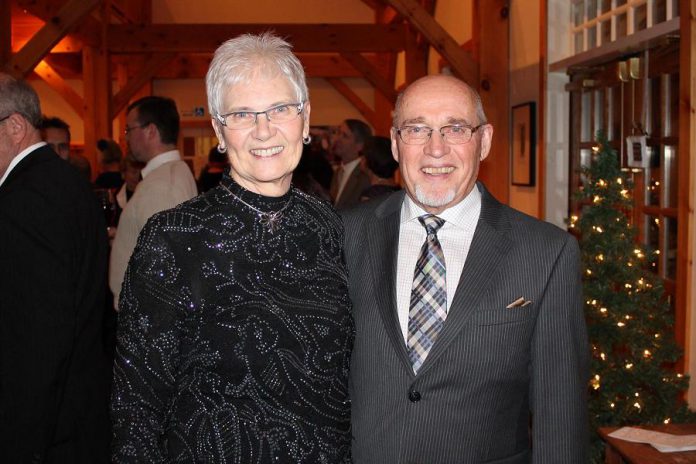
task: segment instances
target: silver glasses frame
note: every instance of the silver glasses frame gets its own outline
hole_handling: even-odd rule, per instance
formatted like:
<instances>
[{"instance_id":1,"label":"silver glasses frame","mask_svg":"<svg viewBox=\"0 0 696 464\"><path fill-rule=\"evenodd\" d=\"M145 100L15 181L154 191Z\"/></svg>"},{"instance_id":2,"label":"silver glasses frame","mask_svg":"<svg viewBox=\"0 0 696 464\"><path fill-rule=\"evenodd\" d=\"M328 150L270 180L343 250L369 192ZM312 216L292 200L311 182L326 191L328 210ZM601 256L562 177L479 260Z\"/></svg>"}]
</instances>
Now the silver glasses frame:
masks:
<instances>
[{"instance_id":1,"label":"silver glasses frame","mask_svg":"<svg viewBox=\"0 0 696 464\"><path fill-rule=\"evenodd\" d=\"M215 117L220 124L232 130L237 129L244 129L254 127L258 121L258 116L262 114L265 115L268 122L272 122L268 113L278 108L290 106L291 107L296 107L297 113L293 118L282 122L288 122L293 120L303 112L305 103L304 101L297 103L286 103L274 106L263 111L235 111L220 115L216 113ZM236 113L242 113L253 114L254 116L253 124L247 127L234 128L227 126L226 121L227 117Z\"/></svg>"},{"instance_id":2,"label":"silver glasses frame","mask_svg":"<svg viewBox=\"0 0 696 464\"><path fill-rule=\"evenodd\" d=\"M437 129L432 128L428 126L412 125L406 125L396 129L396 132L403 143L409 145L424 145L430 141L433 131L437 130L445 142L451 145L461 145L469 143L473 137L474 133L482 127L487 125L487 123L483 123L473 127L461 124L452 124L443 126ZM453 127L464 128L470 130L470 134L467 140L459 142L451 142L445 135L443 131L448 128L452 128ZM427 137L424 137L422 140L407 142L404 138L402 133L403 129L417 127L427 131Z\"/></svg>"}]
</instances>

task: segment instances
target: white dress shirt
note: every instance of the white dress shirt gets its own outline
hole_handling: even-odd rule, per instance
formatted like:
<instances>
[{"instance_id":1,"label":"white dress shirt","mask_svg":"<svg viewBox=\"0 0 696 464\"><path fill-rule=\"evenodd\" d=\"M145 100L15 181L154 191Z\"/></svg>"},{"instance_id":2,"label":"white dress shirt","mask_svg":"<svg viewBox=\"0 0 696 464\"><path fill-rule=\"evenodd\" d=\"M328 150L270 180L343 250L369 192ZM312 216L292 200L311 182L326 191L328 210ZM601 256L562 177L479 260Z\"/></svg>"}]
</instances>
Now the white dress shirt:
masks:
<instances>
[{"instance_id":1,"label":"white dress shirt","mask_svg":"<svg viewBox=\"0 0 696 464\"><path fill-rule=\"evenodd\" d=\"M344 164L343 166L342 175L341 179L339 179L338 190L336 196L336 200L340 197L346 185L348 180L352 174L355 169L357 169L361 161L361 157L359 157L354 160Z\"/></svg>"},{"instance_id":2,"label":"white dress shirt","mask_svg":"<svg viewBox=\"0 0 696 464\"><path fill-rule=\"evenodd\" d=\"M447 307L449 311L468 253L481 210L481 194L476 185L467 196L457 204L436 215L446 221L436 234L444 252L446 270ZM426 236L425 229L417 218L428 213L406 196L401 208L396 283L397 312L402 333L406 342L408 335L408 324L411 293L416 263Z\"/></svg>"},{"instance_id":3,"label":"white dress shirt","mask_svg":"<svg viewBox=\"0 0 696 464\"><path fill-rule=\"evenodd\" d=\"M0 179L0 186L1 186L14 168L21 161L32 152L46 144L47 143L43 141L32 145L28 147L22 151L12 159L5 172Z\"/></svg>"}]
</instances>

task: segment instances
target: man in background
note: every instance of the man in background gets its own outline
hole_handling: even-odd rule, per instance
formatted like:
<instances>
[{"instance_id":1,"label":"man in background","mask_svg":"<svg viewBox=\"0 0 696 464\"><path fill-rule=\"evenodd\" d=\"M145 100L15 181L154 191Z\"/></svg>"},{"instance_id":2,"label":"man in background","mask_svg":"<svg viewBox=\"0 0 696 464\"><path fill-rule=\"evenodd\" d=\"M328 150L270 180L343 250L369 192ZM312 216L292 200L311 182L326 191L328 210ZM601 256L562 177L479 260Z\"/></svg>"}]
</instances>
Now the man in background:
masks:
<instances>
[{"instance_id":1,"label":"man in background","mask_svg":"<svg viewBox=\"0 0 696 464\"><path fill-rule=\"evenodd\" d=\"M30 85L0 72L0 463L108 463L110 435L108 409L111 371L103 345L103 322L107 257L106 227L88 183L40 139L41 112L38 97Z\"/></svg>"},{"instance_id":2,"label":"man in background","mask_svg":"<svg viewBox=\"0 0 696 464\"><path fill-rule=\"evenodd\" d=\"M72 153L70 149L70 143L71 139L70 126L64 121L57 117L44 117L42 122L41 129L43 139L63 160L67 161L82 174L85 179L91 182L91 167L89 162L85 157Z\"/></svg>"},{"instance_id":3,"label":"man in background","mask_svg":"<svg viewBox=\"0 0 696 464\"><path fill-rule=\"evenodd\" d=\"M130 152L135 159L146 164L141 173L143 179L139 184L132 197L121 214L111 251L109 273L109 284L117 307L122 284L129 259L135 247L139 233L147 221L153 214L173 207L197 195L196 185L193 175L177 149L180 121L179 115L175 102L169 98L154 96L148 96L133 102L127 109L125 133Z\"/></svg>"},{"instance_id":4,"label":"man in background","mask_svg":"<svg viewBox=\"0 0 696 464\"><path fill-rule=\"evenodd\" d=\"M359 203L362 192L370 186L369 176L361 170L361 152L365 143L372 135L372 130L365 122L354 119L347 119L341 124L332 144L332 154L341 161L335 172L332 180L330 192L336 209L344 209Z\"/></svg>"}]
</instances>

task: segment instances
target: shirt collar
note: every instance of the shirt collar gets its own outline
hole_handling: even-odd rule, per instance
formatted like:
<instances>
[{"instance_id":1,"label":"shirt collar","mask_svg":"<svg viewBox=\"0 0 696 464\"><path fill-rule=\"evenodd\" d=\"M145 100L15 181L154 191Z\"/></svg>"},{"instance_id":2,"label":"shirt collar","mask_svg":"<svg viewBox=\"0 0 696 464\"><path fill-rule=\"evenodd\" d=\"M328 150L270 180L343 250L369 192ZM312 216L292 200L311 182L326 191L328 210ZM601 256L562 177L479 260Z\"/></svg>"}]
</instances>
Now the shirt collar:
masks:
<instances>
[{"instance_id":1,"label":"shirt collar","mask_svg":"<svg viewBox=\"0 0 696 464\"><path fill-rule=\"evenodd\" d=\"M12 159L0 181L0 187L7 178L14 167L33 151L47 144L43 141L32 145L28 147L22 151Z\"/></svg>"},{"instance_id":2,"label":"shirt collar","mask_svg":"<svg viewBox=\"0 0 696 464\"><path fill-rule=\"evenodd\" d=\"M343 164L344 173L348 173L353 171L352 170L361 162L361 157L359 157L347 163Z\"/></svg>"},{"instance_id":3,"label":"shirt collar","mask_svg":"<svg viewBox=\"0 0 696 464\"><path fill-rule=\"evenodd\" d=\"M150 173L159 167L166 163L179 160L181 159L180 155L178 150L171 150L160 154L151 159L141 171L143 179Z\"/></svg>"},{"instance_id":4,"label":"shirt collar","mask_svg":"<svg viewBox=\"0 0 696 464\"><path fill-rule=\"evenodd\" d=\"M467 229L469 224L477 222L471 220L475 215L477 220L480 211L482 195L476 184L469 194L458 203L437 215L448 223L460 228ZM423 215L428 214L423 208L418 205L407 194L402 205L401 216L401 224L414 220Z\"/></svg>"}]
</instances>

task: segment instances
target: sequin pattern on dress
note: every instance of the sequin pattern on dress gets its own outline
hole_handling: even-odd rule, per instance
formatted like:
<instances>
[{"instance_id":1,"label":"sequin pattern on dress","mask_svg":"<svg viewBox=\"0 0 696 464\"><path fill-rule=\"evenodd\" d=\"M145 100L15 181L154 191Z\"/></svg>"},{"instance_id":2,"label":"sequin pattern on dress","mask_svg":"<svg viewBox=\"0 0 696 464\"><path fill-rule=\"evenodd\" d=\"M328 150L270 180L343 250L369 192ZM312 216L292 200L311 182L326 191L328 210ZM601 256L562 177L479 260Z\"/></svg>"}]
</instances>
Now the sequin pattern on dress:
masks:
<instances>
[{"instance_id":1,"label":"sequin pattern on dress","mask_svg":"<svg viewBox=\"0 0 696 464\"><path fill-rule=\"evenodd\" d=\"M120 303L119 326L112 404L114 427L113 462L314 463L350 463L350 409L347 384L353 329L345 266L342 256L343 230L339 218L327 203L293 189L280 198L262 197L244 189L225 175L223 184L246 202L263 211L279 210L289 201L279 228L272 235L259 221L255 213L235 200L220 186L171 210L156 214L144 228L126 274Z\"/></svg>"}]
</instances>

